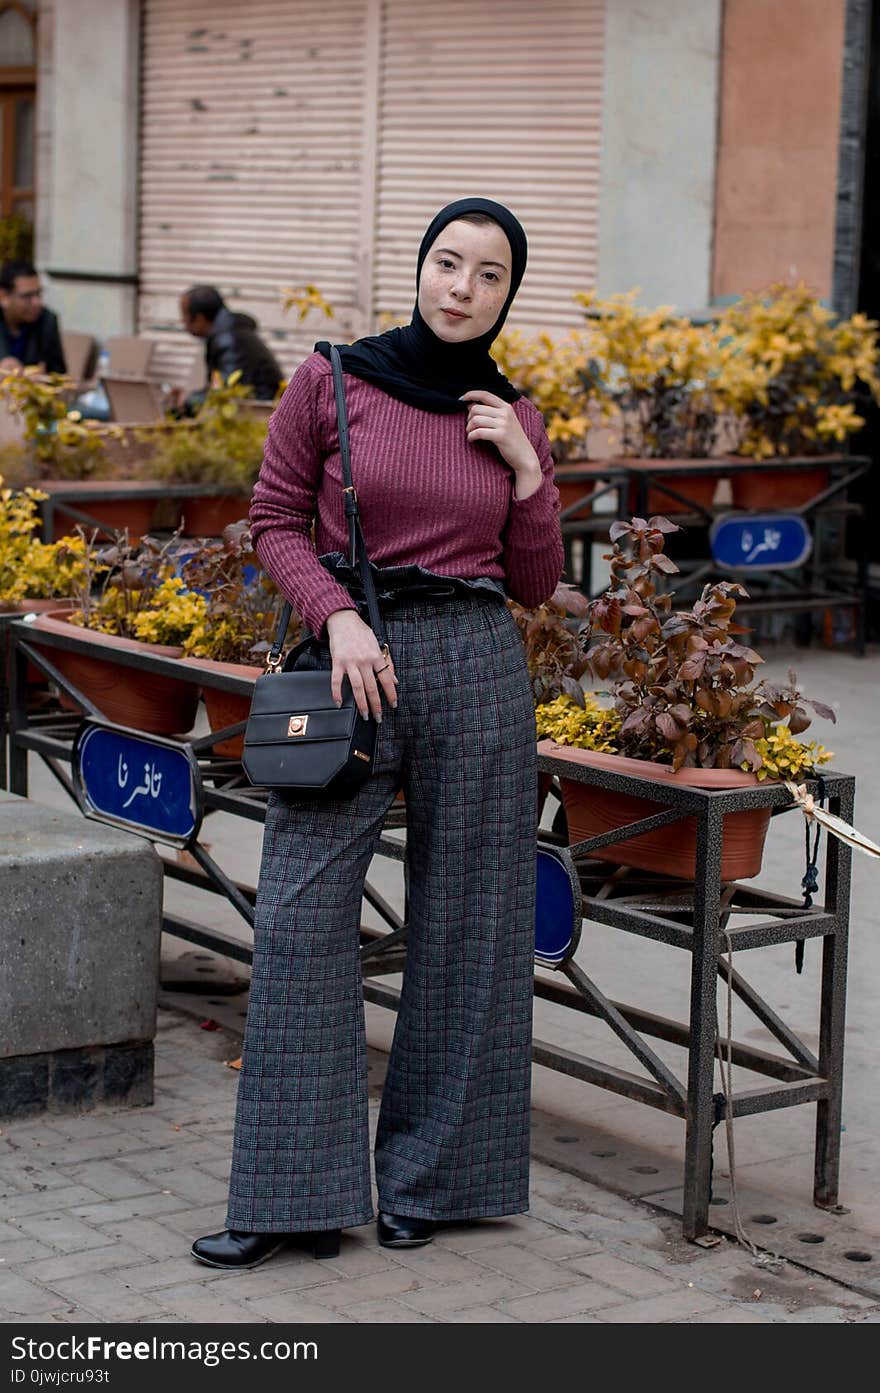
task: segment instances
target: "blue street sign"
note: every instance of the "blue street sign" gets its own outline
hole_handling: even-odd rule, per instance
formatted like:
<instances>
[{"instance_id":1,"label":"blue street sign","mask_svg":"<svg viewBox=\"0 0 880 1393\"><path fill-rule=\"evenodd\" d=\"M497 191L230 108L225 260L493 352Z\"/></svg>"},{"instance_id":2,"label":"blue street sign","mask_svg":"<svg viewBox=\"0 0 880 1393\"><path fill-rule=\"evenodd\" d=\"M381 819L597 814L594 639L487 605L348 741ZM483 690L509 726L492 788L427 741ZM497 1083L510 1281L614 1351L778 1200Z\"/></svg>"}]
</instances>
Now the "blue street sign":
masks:
<instances>
[{"instance_id":1,"label":"blue street sign","mask_svg":"<svg viewBox=\"0 0 880 1393\"><path fill-rule=\"evenodd\" d=\"M537 879L535 941L535 958L540 964L557 967L568 960L576 950L580 936L582 920L582 903L580 882L570 857L565 849L539 847L537 853Z\"/></svg>"},{"instance_id":2,"label":"blue street sign","mask_svg":"<svg viewBox=\"0 0 880 1393\"><path fill-rule=\"evenodd\" d=\"M72 766L74 788L81 811L89 818L145 835L152 839L180 847L188 846L198 833L202 818L202 792L199 768L188 746L156 736L150 736L88 718L80 727L73 747Z\"/></svg>"},{"instance_id":3,"label":"blue street sign","mask_svg":"<svg viewBox=\"0 0 880 1393\"><path fill-rule=\"evenodd\" d=\"M710 529L710 543L713 560L721 569L747 571L794 568L806 561L812 551L812 537L809 527L803 517L795 513L747 513L721 515Z\"/></svg>"}]
</instances>

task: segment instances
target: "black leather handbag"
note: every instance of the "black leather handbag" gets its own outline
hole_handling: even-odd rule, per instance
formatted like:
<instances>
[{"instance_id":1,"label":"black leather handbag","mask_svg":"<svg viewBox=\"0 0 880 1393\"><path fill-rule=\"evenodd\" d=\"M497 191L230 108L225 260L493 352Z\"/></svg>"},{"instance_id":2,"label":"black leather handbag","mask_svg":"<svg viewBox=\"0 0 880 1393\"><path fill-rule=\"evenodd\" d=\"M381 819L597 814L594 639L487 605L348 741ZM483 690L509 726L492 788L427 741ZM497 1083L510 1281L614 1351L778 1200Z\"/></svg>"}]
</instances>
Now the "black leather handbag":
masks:
<instances>
[{"instance_id":1,"label":"black leather handbag","mask_svg":"<svg viewBox=\"0 0 880 1393\"><path fill-rule=\"evenodd\" d=\"M289 652L282 664L281 653L293 607L285 603L263 676L257 678L244 737L242 766L251 784L274 789L287 796L322 796L341 798L352 796L373 772L378 726L373 718L360 716L348 678L343 681L342 706L337 708L331 693L331 660L328 646L309 635ZM357 495L352 481L349 436L342 370L338 351L332 346L331 353L344 492L344 507L349 529L351 563L360 573L370 623L387 662L390 655L360 522Z\"/></svg>"}]
</instances>

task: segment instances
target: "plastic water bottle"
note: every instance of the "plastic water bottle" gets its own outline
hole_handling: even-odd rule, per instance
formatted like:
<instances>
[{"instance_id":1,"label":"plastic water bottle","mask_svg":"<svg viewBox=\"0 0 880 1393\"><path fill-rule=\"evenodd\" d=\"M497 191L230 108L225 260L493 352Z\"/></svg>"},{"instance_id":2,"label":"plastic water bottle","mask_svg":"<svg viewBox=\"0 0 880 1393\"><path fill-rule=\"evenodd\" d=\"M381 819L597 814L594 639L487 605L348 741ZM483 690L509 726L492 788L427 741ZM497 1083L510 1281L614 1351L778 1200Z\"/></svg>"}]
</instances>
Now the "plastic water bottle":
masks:
<instances>
[{"instance_id":1,"label":"plastic water bottle","mask_svg":"<svg viewBox=\"0 0 880 1393\"><path fill-rule=\"evenodd\" d=\"M76 404L79 411L86 418L106 421L110 419L110 405L101 380L109 372L110 358L106 349L102 349L97 357L96 374L98 380L95 387L80 395Z\"/></svg>"}]
</instances>

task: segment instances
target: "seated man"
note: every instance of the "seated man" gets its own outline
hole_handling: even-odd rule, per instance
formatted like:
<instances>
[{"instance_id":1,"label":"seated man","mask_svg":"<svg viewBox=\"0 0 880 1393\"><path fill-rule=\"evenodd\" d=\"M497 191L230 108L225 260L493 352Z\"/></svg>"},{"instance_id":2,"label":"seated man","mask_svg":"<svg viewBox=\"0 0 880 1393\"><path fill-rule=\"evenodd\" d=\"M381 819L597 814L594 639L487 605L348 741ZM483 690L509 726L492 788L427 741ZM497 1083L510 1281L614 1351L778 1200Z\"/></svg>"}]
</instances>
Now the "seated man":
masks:
<instances>
[{"instance_id":1,"label":"seated man","mask_svg":"<svg viewBox=\"0 0 880 1393\"><path fill-rule=\"evenodd\" d=\"M44 307L39 277L33 265L19 261L6 261L0 270L0 373L8 373L26 366L38 366L47 373L66 373L66 363L56 315Z\"/></svg>"},{"instance_id":2,"label":"seated man","mask_svg":"<svg viewBox=\"0 0 880 1393\"><path fill-rule=\"evenodd\" d=\"M274 356L258 334L256 321L247 314L230 311L215 287L199 285L191 288L182 295L180 305L184 326L190 334L205 341L206 382L210 383L213 373L218 371L225 380L235 371L241 372L241 382L250 387L256 399L272 401L282 379L282 371ZM196 411L204 398L207 388L189 394L184 407L190 412Z\"/></svg>"}]
</instances>

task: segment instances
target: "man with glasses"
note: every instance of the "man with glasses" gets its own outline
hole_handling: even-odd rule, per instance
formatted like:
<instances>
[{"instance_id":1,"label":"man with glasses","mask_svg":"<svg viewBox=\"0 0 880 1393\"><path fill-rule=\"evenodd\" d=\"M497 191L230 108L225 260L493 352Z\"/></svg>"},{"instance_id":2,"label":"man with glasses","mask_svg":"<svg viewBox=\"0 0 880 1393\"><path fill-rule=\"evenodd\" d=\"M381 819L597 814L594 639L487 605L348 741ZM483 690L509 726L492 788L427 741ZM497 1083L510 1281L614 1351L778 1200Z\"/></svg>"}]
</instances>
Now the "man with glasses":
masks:
<instances>
[{"instance_id":1,"label":"man with glasses","mask_svg":"<svg viewBox=\"0 0 880 1393\"><path fill-rule=\"evenodd\" d=\"M34 266L22 261L7 261L0 270L0 374L16 371L25 366L38 366L46 373L66 373L66 364L56 315L44 307L39 277Z\"/></svg>"}]
</instances>

